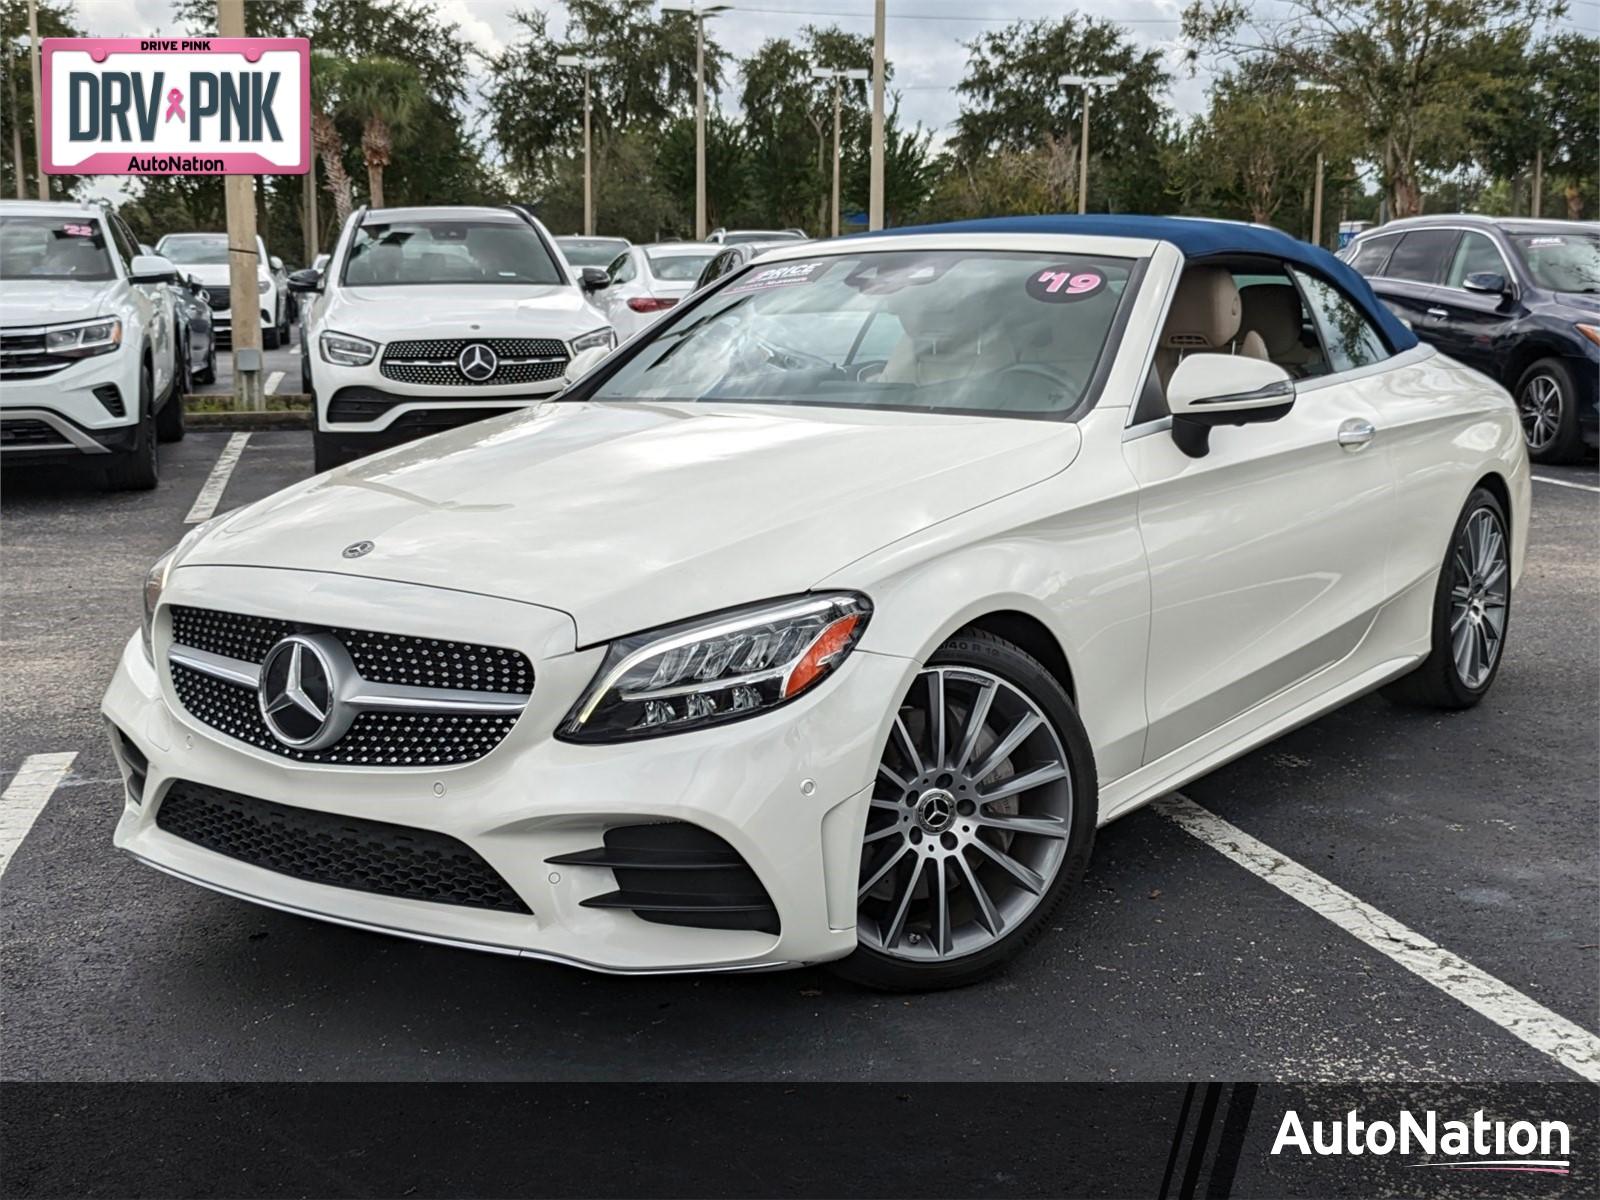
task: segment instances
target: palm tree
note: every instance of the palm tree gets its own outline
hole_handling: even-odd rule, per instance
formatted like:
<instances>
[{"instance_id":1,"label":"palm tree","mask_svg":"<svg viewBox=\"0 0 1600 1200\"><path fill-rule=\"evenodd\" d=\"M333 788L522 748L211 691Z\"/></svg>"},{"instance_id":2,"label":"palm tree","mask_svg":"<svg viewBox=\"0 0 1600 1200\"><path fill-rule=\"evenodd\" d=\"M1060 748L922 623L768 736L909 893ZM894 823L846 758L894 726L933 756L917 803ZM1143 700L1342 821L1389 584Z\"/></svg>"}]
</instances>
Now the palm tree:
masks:
<instances>
[{"instance_id":1,"label":"palm tree","mask_svg":"<svg viewBox=\"0 0 1600 1200\"><path fill-rule=\"evenodd\" d=\"M349 64L327 51L315 51L312 56L311 88L312 98L311 139L325 174L328 188L333 198L338 222L341 227L354 208L352 182L343 162L344 147L333 116L338 107L338 97Z\"/></svg>"},{"instance_id":2,"label":"palm tree","mask_svg":"<svg viewBox=\"0 0 1600 1200\"><path fill-rule=\"evenodd\" d=\"M341 110L362 123L362 152L367 166L370 204L374 208L383 206L383 172L391 160L395 132L410 122L426 106L427 96L417 79L414 68L391 58L371 57L357 60L346 68L341 88Z\"/></svg>"}]
</instances>

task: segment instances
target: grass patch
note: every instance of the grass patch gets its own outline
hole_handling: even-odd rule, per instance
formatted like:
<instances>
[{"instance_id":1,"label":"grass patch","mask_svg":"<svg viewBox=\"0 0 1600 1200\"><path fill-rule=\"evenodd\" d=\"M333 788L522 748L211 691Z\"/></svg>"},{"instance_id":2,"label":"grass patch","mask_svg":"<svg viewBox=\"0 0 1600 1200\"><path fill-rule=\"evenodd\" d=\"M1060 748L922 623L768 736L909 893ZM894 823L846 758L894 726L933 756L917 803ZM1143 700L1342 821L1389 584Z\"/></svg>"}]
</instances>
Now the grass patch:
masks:
<instances>
[{"instance_id":1,"label":"grass patch","mask_svg":"<svg viewBox=\"0 0 1600 1200\"><path fill-rule=\"evenodd\" d=\"M257 411L240 407L232 395L192 395L185 398L185 411L192 413L227 413ZM310 397L302 395L270 395L265 397L265 412L310 411Z\"/></svg>"}]
</instances>

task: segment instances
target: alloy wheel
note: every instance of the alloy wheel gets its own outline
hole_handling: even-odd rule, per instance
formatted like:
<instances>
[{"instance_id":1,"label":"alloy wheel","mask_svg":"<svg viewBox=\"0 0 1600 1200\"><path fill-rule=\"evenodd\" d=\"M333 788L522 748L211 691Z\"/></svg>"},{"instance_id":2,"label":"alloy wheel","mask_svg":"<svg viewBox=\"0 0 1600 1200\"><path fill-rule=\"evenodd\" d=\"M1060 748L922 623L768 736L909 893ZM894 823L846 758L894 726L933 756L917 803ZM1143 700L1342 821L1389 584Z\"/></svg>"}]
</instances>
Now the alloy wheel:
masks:
<instances>
[{"instance_id":1,"label":"alloy wheel","mask_svg":"<svg viewBox=\"0 0 1600 1200\"><path fill-rule=\"evenodd\" d=\"M1058 733L1035 701L1003 677L971 667L929 667L917 677L897 715L879 767L865 832L858 897L860 939L864 945L904 962L940 962L982 951L1022 923L1049 891L1066 857L1074 800L1068 757Z\"/></svg>"},{"instance_id":2,"label":"alloy wheel","mask_svg":"<svg viewBox=\"0 0 1600 1200\"><path fill-rule=\"evenodd\" d=\"M1562 412L1562 397L1559 382L1550 375L1541 373L1527 380L1517 401L1518 410L1529 449L1536 452L1547 448L1555 439L1559 431Z\"/></svg>"},{"instance_id":3,"label":"alloy wheel","mask_svg":"<svg viewBox=\"0 0 1600 1200\"><path fill-rule=\"evenodd\" d=\"M1468 688L1479 689L1489 679L1503 646L1509 595L1509 565L1506 535L1496 512L1486 507L1475 510L1461 529L1452 557L1453 569L1450 616L1451 649L1457 675Z\"/></svg>"}]
</instances>

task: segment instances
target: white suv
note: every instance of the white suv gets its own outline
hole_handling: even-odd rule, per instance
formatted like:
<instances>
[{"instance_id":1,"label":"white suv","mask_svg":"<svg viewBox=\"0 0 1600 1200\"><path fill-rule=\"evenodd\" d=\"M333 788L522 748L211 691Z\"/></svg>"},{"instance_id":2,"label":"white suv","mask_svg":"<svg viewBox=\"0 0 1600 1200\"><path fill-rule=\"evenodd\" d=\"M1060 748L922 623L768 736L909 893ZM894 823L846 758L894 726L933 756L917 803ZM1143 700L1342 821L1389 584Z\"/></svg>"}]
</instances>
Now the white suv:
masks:
<instances>
[{"instance_id":1,"label":"white suv","mask_svg":"<svg viewBox=\"0 0 1600 1200\"><path fill-rule=\"evenodd\" d=\"M303 325L302 374L315 406L315 465L318 472L389 446L533 403L563 390L574 361L600 358L616 344L614 330L588 296L608 279L595 267L574 274L542 225L522 208L452 206L359 210L346 223L326 269L295 272L290 289L316 294Z\"/></svg>"},{"instance_id":2,"label":"white suv","mask_svg":"<svg viewBox=\"0 0 1600 1200\"><path fill-rule=\"evenodd\" d=\"M156 253L168 258L189 278L198 282L209 293L215 334L219 340L231 340L230 271L227 237L226 233L184 232L165 235L156 243ZM268 254L264 241L257 235L257 286L264 349L275 349L290 342L292 308L287 286L287 273L282 259Z\"/></svg>"},{"instance_id":3,"label":"white suv","mask_svg":"<svg viewBox=\"0 0 1600 1200\"><path fill-rule=\"evenodd\" d=\"M175 441L183 437L183 410L176 366L177 317L168 284L178 280L176 269L163 257L139 254L136 240L117 216L99 206L64 202L0 201L0 454L8 465L91 458L103 465L108 485L120 489L152 489L158 481L157 441Z\"/></svg>"}]
</instances>

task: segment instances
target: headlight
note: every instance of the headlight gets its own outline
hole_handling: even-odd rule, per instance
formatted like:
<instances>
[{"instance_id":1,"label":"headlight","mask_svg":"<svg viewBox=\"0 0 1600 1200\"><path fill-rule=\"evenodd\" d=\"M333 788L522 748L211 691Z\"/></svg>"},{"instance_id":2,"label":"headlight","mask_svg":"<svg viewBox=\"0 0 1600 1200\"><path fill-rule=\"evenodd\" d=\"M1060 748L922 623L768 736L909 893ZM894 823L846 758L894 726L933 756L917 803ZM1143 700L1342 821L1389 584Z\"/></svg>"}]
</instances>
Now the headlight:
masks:
<instances>
[{"instance_id":1,"label":"headlight","mask_svg":"<svg viewBox=\"0 0 1600 1200\"><path fill-rule=\"evenodd\" d=\"M804 694L833 672L857 644L871 616L871 601L856 593L829 593L762 604L624 638L612 643L592 684L561 725L560 736L570 741L613 742L700 728L766 712Z\"/></svg>"},{"instance_id":2,"label":"headlight","mask_svg":"<svg viewBox=\"0 0 1600 1200\"><path fill-rule=\"evenodd\" d=\"M369 364L375 356L378 348L376 343L362 338L331 332L324 332L320 339L321 354L325 361L337 365L360 366Z\"/></svg>"},{"instance_id":3,"label":"headlight","mask_svg":"<svg viewBox=\"0 0 1600 1200\"><path fill-rule=\"evenodd\" d=\"M46 331L46 352L61 357L85 357L113 352L120 346L122 337L122 323L115 318L98 318L92 321Z\"/></svg>"},{"instance_id":4,"label":"headlight","mask_svg":"<svg viewBox=\"0 0 1600 1200\"><path fill-rule=\"evenodd\" d=\"M153 644L153 625L155 613L177 553L178 547L174 547L159 558L151 567L144 582L143 595L142 641L147 658L153 663L154 659Z\"/></svg>"},{"instance_id":5,"label":"headlight","mask_svg":"<svg viewBox=\"0 0 1600 1200\"><path fill-rule=\"evenodd\" d=\"M1580 334L1595 344L1600 345L1600 327L1579 323L1576 327Z\"/></svg>"},{"instance_id":6,"label":"headlight","mask_svg":"<svg viewBox=\"0 0 1600 1200\"><path fill-rule=\"evenodd\" d=\"M272 284L269 278L258 278L258 294L265 294L271 289Z\"/></svg>"},{"instance_id":7,"label":"headlight","mask_svg":"<svg viewBox=\"0 0 1600 1200\"><path fill-rule=\"evenodd\" d=\"M603 327L573 339L570 344L571 351L574 356L582 352L599 346L607 350L613 349L617 344L615 332L609 327Z\"/></svg>"}]
</instances>

